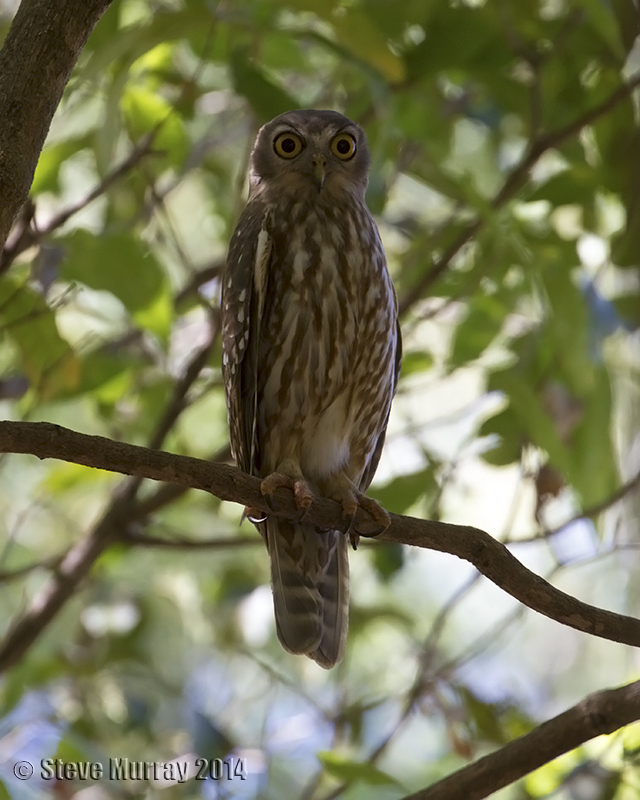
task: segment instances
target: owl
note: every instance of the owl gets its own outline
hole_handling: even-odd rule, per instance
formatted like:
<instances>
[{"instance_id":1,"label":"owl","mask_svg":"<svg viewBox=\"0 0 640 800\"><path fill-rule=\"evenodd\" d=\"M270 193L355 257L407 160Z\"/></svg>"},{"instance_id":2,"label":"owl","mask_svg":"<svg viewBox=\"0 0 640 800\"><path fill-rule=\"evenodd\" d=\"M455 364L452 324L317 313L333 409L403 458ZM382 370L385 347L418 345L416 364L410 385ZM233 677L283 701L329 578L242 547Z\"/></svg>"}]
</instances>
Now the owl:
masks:
<instances>
[{"instance_id":1,"label":"owl","mask_svg":"<svg viewBox=\"0 0 640 800\"><path fill-rule=\"evenodd\" d=\"M377 228L364 199L371 160L363 129L338 112L327 110L297 110L280 115L260 129L251 155L249 199L231 239L222 288L222 364L233 458L241 470L260 478L265 500L280 486L292 490L300 516L294 521L248 513L263 536L269 552L277 633L282 646L291 653L306 655L327 669L337 664L344 654L348 624L349 584L348 537L344 531L320 529L305 521L305 512L316 494L339 502L347 530L359 506L383 529L390 523L387 513L365 494L379 462L400 366L401 340L397 317L397 301Z\"/></svg>"}]
</instances>

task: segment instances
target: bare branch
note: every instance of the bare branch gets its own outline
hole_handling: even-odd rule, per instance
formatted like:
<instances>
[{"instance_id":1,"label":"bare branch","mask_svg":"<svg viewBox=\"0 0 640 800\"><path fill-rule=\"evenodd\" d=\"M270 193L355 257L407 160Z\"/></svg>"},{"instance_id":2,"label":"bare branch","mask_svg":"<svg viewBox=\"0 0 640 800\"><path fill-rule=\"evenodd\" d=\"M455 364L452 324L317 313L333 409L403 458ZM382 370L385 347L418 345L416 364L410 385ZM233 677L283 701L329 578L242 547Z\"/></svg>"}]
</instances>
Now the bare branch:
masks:
<instances>
[{"instance_id":1,"label":"bare branch","mask_svg":"<svg viewBox=\"0 0 640 800\"><path fill-rule=\"evenodd\" d=\"M556 621L587 633L633 646L640 646L640 620L597 608L581 602L556 588L521 564L506 547L485 532L472 527L391 514L391 526L377 538L384 540L448 552L472 563L480 572L505 591L532 609ZM245 474L231 466L113 441L104 437L84 435L49 423L13 422L0 422L0 452L30 453L41 458L54 458L134 476L173 483L209 492L224 500L240 503L270 513L270 509L260 490L260 480ZM341 528L345 525L339 505L328 499L317 497L308 510L308 521L324 528ZM289 491L280 488L272 497L273 511L284 518L295 519L300 514ZM124 516L122 507L114 510L117 534L109 533L109 537L119 536L131 520L138 518L135 503L129 502ZM363 535L371 534L371 520L360 510L355 521L355 529Z\"/></svg>"},{"instance_id":2,"label":"bare branch","mask_svg":"<svg viewBox=\"0 0 640 800\"><path fill-rule=\"evenodd\" d=\"M254 547L262 543L260 536L252 537L243 536L231 537L218 537L214 539L208 539L198 540L189 538L177 537L167 539L140 533L136 531L127 531L122 540L127 544L161 549L200 550L231 549L247 547Z\"/></svg>"},{"instance_id":3,"label":"bare branch","mask_svg":"<svg viewBox=\"0 0 640 800\"><path fill-rule=\"evenodd\" d=\"M14 221L27 197L36 167L51 121L71 72L94 26L110 4L110 0L43 0L22 0L0 53L0 249L4 244Z\"/></svg>"},{"instance_id":4,"label":"bare branch","mask_svg":"<svg viewBox=\"0 0 640 800\"><path fill-rule=\"evenodd\" d=\"M626 686L593 693L568 710L540 725L529 733L511 742L499 750L456 772L432 786L405 797L404 800L481 800L555 758L575 748L594 737L611 733L640 718L640 680Z\"/></svg>"}]
</instances>

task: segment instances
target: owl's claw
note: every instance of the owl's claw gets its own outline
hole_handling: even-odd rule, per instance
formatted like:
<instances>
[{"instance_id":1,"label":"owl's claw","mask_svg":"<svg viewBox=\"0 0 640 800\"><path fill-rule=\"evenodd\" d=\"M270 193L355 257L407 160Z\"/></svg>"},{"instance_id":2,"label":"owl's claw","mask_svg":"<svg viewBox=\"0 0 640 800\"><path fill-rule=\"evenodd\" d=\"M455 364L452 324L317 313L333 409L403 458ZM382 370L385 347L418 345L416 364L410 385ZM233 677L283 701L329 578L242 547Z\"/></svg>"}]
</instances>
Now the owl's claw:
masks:
<instances>
[{"instance_id":1,"label":"owl's claw","mask_svg":"<svg viewBox=\"0 0 640 800\"><path fill-rule=\"evenodd\" d=\"M375 527L371 530L361 531L358 533L370 537L374 537L379 535L390 526L391 522L389 515L383 507L376 501L363 494L359 494L358 499L359 506L364 510L374 523L377 523L377 527Z\"/></svg>"},{"instance_id":2,"label":"owl's claw","mask_svg":"<svg viewBox=\"0 0 640 800\"><path fill-rule=\"evenodd\" d=\"M366 496L345 479L339 486L334 486L330 496L343 507L343 517L349 521L346 531L349 535L353 549L357 548L359 536L376 537L390 526L390 517L378 502ZM364 530L357 531L354 527L356 515L359 508L363 510L375 526L370 531L368 523Z\"/></svg>"},{"instance_id":3,"label":"owl's claw","mask_svg":"<svg viewBox=\"0 0 640 800\"><path fill-rule=\"evenodd\" d=\"M262 523L266 521L268 515L261 510L250 506L246 506L244 510L242 515L241 522L246 518L253 524L258 524Z\"/></svg>"},{"instance_id":4,"label":"owl's claw","mask_svg":"<svg viewBox=\"0 0 640 800\"><path fill-rule=\"evenodd\" d=\"M293 494L296 507L301 513L295 522L301 522L306 514L313 500L314 496L310 486L303 478L294 478L279 472L273 472L262 480L260 488L266 502L275 514L275 510L272 503L271 496L278 488L287 488L291 490Z\"/></svg>"}]
</instances>

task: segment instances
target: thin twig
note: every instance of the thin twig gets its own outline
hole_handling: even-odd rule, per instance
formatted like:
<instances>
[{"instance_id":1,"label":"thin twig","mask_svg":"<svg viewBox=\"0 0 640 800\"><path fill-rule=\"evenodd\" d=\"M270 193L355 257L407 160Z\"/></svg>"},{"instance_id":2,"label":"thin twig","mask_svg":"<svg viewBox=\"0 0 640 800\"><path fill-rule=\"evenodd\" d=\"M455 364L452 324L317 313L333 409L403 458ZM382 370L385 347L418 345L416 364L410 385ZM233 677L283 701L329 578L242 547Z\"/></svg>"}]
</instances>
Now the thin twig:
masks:
<instances>
[{"instance_id":1,"label":"thin twig","mask_svg":"<svg viewBox=\"0 0 640 800\"><path fill-rule=\"evenodd\" d=\"M153 130L141 138L128 156L116 167L110 172L86 195L81 199L63 209L51 218L46 225L38 229L31 227L24 228L19 236L12 242L6 246L0 254L0 274L4 273L19 255L65 224L70 218L84 209L92 202L106 193L111 186L130 171L147 155L152 153L152 145L160 126L156 126Z\"/></svg>"}]
</instances>

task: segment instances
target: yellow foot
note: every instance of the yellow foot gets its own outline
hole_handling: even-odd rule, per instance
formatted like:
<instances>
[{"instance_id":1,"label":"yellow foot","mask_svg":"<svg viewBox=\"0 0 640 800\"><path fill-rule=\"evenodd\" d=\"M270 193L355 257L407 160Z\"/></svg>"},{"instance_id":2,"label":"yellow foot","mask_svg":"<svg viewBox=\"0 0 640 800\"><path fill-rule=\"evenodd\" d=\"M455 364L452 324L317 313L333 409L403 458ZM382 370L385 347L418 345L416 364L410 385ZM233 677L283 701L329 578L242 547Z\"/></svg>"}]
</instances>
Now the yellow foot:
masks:
<instances>
[{"instance_id":1,"label":"yellow foot","mask_svg":"<svg viewBox=\"0 0 640 800\"><path fill-rule=\"evenodd\" d=\"M314 495L309 483L300 477L294 477L278 472L273 472L264 478L261 483L261 491L269 507L274 511L271 499L271 495L279 488L288 488L293 492L296 508L301 511L298 522L302 520L313 500Z\"/></svg>"}]
</instances>

